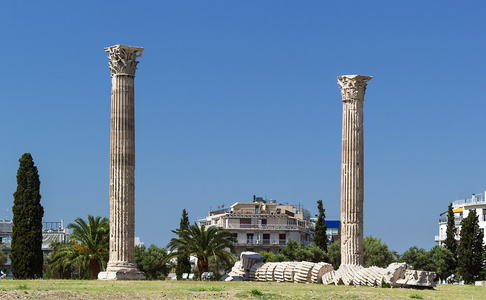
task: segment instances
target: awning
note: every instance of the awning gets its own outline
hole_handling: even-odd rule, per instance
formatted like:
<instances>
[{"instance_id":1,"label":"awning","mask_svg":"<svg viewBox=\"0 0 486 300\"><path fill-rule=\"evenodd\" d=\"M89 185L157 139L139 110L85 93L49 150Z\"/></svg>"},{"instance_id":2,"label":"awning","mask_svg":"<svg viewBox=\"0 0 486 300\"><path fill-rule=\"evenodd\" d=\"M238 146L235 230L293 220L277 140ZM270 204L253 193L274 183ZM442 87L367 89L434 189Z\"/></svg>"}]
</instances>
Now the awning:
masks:
<instances>
[{"instance_id":1,"label":"awning","mask_svg":"<svg viewBox=\"0 0 486 300\"><path fill-rule=\"evenodd\" d=\"M459 207L453 210L454 213L458 213L463 212L463 207Z\"/></svg>"}]
</instances>

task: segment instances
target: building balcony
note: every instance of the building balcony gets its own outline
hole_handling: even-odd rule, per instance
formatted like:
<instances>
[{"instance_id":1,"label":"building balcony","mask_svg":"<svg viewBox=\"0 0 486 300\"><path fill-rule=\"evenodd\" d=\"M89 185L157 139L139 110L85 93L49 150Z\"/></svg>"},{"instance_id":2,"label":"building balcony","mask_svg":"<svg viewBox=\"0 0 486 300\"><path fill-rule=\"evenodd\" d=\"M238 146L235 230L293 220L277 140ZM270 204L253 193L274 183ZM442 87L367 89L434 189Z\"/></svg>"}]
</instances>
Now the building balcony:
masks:
<instances>
[{"instance_id":1,"label":"building balcony","mask_svg":"<svg viewBox=\"0 0 486 300\"><path fill-rule=\"evenodd\" d=\"M461 217L455 217L454 220L455 224L458 225L460 224L463 219L463 216L459 216ZM447 223L447 217L443 217L439 218L439 224L443 224Z\"/></svg>"},{"instance_id":2,"label":"building balcony","mask_svg":"<svg viewBox=\"0 0 486 300\"><path fill-rule=\"evenodd\" d=\"M445 241L447 237L446 235L436 235L435 238L435 242L441 243L445 242ZM457 242L458 241L460 240L460 236L456 234L455 233L454 238Z\"/></svg>"},{"instance_id":3,"label":"building balcony","mask_svg":"<svg viewBox=\"0 0 486 300\"><path fill-rule=\"evenodd\" d=\"M242 243L236 242L233 244L236 246L285 246L287 241L285 240L287 239L274 239L272 240L268 239L265 239L261 240L247 240L246 243Z\"/></svg>"},{"instance_id":4,"label":"building balcony","mask_svg":"<svg viewBox=\"0 0 486 300\"><path fill-rule=\"evenodd\" d=\"M225 225L219 224L205 224L199 223L206 226L206 228L211 227L220 227L224 229L249 230L248 229L254 230L275 231L303 231L310 232L310 228L307 228L295 225L270 225L248 224L227 224L229 225L223 224Z\"/></svg>"},{"instance_id":5,"label":"building balcony","mask_svg":"<svg viewBox=\"0 0 486 300\"><path fill-rule=\"evenodd\" d=\"M467 205L482 204L486 203L486 199L481 195L483 194L474 194L472 198L468 199L456 200L453 205L456 207L456 206Z\"/></svg>"}]
</instances>

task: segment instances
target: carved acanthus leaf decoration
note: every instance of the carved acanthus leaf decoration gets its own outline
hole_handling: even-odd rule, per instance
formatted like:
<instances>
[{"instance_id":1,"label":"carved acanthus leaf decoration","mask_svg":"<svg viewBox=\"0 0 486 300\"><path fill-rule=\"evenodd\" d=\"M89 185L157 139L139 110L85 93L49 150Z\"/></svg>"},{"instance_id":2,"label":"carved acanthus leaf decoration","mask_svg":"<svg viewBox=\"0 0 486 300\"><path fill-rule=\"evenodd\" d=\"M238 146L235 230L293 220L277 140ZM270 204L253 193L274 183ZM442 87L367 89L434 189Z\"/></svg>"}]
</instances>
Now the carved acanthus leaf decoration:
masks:
<instances>
[{"instance_id":1,"label":"carved acanthus leaf decoration","mask_svg":"<svg viewBox=\"0 0 486 300\"><path fill-rule=\"evenodd\" d=\"M108 58L110 59L109 66L111 72L111 76L126 75L131 76L135 76L135 72L137 68L138 61L136 61L136 57L141 57L143 54L143 47L136 47L121 45L115 45L110 47L105 48L105 52L108 52L109 54Z\"/></svg>"},{"instance_id":2,"label":"carved acanthus leaf decoration","mask_svg":"<svg viewBox=\"0 0 486 300\"><path fill-rule=\"evenodd\" d=\"M342 101L357 100L364 101L364 97L366 89L367 82L372 79L372 76L356 75L346 75L338 77L338 83L341 87Z\"/></svg>"}]
</instances>

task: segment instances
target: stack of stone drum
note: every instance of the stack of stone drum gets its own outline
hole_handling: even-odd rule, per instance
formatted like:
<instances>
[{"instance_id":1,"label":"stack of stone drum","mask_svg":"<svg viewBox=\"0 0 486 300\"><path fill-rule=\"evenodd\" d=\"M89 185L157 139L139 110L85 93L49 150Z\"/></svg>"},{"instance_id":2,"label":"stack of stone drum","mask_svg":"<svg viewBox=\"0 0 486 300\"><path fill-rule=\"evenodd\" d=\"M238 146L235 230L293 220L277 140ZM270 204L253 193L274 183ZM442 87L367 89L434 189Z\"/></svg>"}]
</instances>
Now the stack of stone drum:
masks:
<instances>
[{"instance_id":1,"label":"stack of stone drum","mask_svg":"<svg viewBox=\"0 0 486 300\"><path fill-rule=\"evenodd\" d=\"M274 262L264 263L262 255L252 252L242 252L240 261L236 262L230 273L223 278L227 281L239 280L258 281L292 282L299 283L311 283L355 285L381 286L396 287L420 287L431 288L435 287L434 277L437 275L433 272L421 271L413 270L413 268L405 263L395 263L391 264L386 268L380 268L375 266L367 268L353 265L341 266L338 270L334 270L331 264L321 262L317 263L307 262Z\"/></svg>"}]
</instances>

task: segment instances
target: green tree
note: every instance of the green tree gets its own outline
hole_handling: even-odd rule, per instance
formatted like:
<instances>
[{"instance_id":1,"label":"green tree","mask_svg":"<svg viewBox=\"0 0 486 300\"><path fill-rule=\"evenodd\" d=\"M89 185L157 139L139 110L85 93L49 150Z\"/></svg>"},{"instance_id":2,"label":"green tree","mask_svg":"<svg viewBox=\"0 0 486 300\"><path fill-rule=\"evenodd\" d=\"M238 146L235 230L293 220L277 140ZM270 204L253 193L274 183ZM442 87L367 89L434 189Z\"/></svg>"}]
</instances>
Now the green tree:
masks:
<instances>
[{"instance_id":1,"label":"green tree","mask_svg":"<svg viewBox=\"0 0 486 300\"><path fill-rule=\"evenodd\" d=\"M88 215L88 224L83 219L79 218L75 219L75 223L71 223L66 227L74 232L70 235L70 239L76 243L72 246L77 249L77 254L82 257L81 261L85 263L89 264L91 279L97 279L99 271L108 260L109 240L109 222L107 218L98 216L95 219L92 215Z\"/></svg>"},{"instance_id":2,"label":"green tree","mask_svg":"<svg viewBox=\"0 0 486 300\"><path fill-rule=\"evenodd\" d=\"M191 272L191 268L190 259L189 255L182 253L183 254L177 256L176 275L178 280L181 280L182 278L183 273L189 273ZM180 226L178 230L172 232L177 233L180 238L183 231L188 229L190 225L188 215L185 208L184 210L183 208L182 216L180 222Z\"/></svg>"},{"instance_id":3,"label":"green tree","mask_svg":"<svg viewBox=\"0 0 486 300\"><path fill-rule=\"evenodd\" d=\"M450 203L449 207L448 205L447 218L446 238L444 242L445 246L445 247L451 251L456 258L457 255L457 243L455 237L455 229L456 231L455 221L452 203Z\"/></svg>"},{"instance_id":4,"label":"green tree","mask_svg":"<svg viewBox=\"0 0 486 300\"><path fill-rule=\"evenodd\" d=\"M40 203L41 198L40 191L40 182L37 168L34 164L32 157L30 153L26 153L19 159L20 165L17 174L17 189L14 194L14 204L12 209L13 215L13 221L11 251L11 269L13 276L17 279L29 279L42 277L43 258L42 245L42 219L45 211Z\"/></svg>"},{"instance_id":5,"label":"green tree","mask_svg":"<svg viewBox=\"0 0 486 300\"><path fill-rule=\"evenodd\" d=\"M327 244L328 240L327 231L327 227L325 223L325 210L323 207L322 199L317 201L318 205L318 210L319 214L317 220L314 235L314 243L321 249L326 252L327 252Z\"/></svg>"},{"instance_id":6,"label":"green tree","mask_svg":"<svg viewBox=\"0 0 486 300\"><path fill-rule=\"evenodd\" d=\"M288 261L288 259L282 254L278 253L273 256L268 257L267 262L279 262Z\"/></svg>"},{"instance_id":7,"label":"green tree","mask_svg":"<svg viewBox=\"0 0 486 300\"><path fill-rule=\"evenodd\" d=\"M209 257L216 256L221 260L229 264L233 263L234 256L226 250L227 248L234 251L234 246L233 244L236 240L231 232L225 230L219 227L212 226L207 228L204 224L200 227L196 224L195 224L182 231L181 231L178 238L172 238L167 247L171 252L168 258L175 257L182 254L193 255L198 259L197 263L199 280L201 280L202 273L207 272L209 265Z\"/></svg>"},{"instance_id":8,"label":"green tree","mask_svg":"<svg viewBox=\"0 0 486 300\"><path fill-rule=\"evenodd\" d=\"M433 271L437 274L437 279L441 279L444 280L452 274L453 274L455 270L456 260L453 254L450 250L445 247L440 246L436 245L428 253L431 258L433 262L434 267Z\"/></svg>"},{"instance_id":9,"label":"green tree","mask_svg":"<svg viewBox=\"0 0 486 300\"><path fill-rule=\"evenodd\" d=\"M388 246L384 243L381 242L381 239L372 237L373 236L367 236L364 240L363 246L364 258L364 266L367 267L376 266L381 267L385 267L396 260L394 257L393 252L389 251Z\"/></svg>"},{"instance_id":10,"label":"green tree","mask_svg":"<svg viewBox=\"0 0 486 300\"><path fill-rule=\"evenodd\" d=\"M166 250L155 245L151 245L147 250L144 245L140 245L135 247L135 261L140 271L144 272L148 280L164 280L168 274L170 270L170 265L167 261L167 254Z\"/></svg>"},{"instance_id":11,"label":"green tree","mask_svg":"<svg viewBox=\"0 0 486 300\"><path fill-rule=\"evenodd\" d=\"M294 240L289 238L286 245L280 249L279 253L285 256L287 261L301 261L302 256L301 254L303 246L302 244Z\"/></svg>"},{"instance_id":12,"label":"green tree","mask_svg":"<svg viewBox=\"0 0 486 300\"><path fill-rule=\"evenodd\" d=\"M208 271L213 273L212 280L220 280L223 275L229 273L234 265L235 260L236 262L236 257L232 254L230 254L234 257L230 260L225 261L215 256L213 256L209 258L209 262Z\"/></svg>"},{"instance_id":13,"label":"green tree","mask_svg":"<svg viewBox=\"0 0 486 300\"><path fill-rule=\"evenodd\" d=\"M68 262L61 259L65 257L59 255L60 251L67 243L56 241L54 241L49 244L49 248L53 250L44 256L44 277L47 279L71 279L73 276L74 267L71 263L71 261ZM76 249L71 245L69 246L73 249Z\"/></svg>"},{"instance_id":14,"label":"green tree","mask_svg":"<svg viewBox=\"0 0 486 300\"><path fill-rule=\"evenodd\" d=\"M55 247L49 258L49 267L51 270L51 274L52 278L63 279L73 278L82 279L90 279L89 261L86 255L80 255L80 248L77 242L71 239L65 243L58 243Z\"/></svg>"},{"instance_id":15,"label":"green tree","mask_svg":"<svg viewBox=\"0 0 486 300\"><path fill-rule=\"evenodd\" d=\"M0 245L0 268L3 268L7 261L8 260L7 255L3 250L3 245Z\"/></svg>"},{"instance_id":16,"label":"green tree","mask_svg":"<svg viewBox=\"0 0 486 300\"><path fill-rule=\"evenodd\" d=\"M266 262L279 262L288 261L288 260L284 255L280 253L278 254L274 254L273 252L261 251L259 254L263 255L263 261Z\"/></svg>"},{"instance_id":17,"label":"green tree","mask_svg":"<svg viewBox=\"0 0 486 300\"><path fill-rule=\"evenodd\" d=\"M457 259L458 273L462 278L466 284L470 284L477 280L479 280L480 274L484 266L483 255L484 250L483 245L483 241L484 235L479 226L478 216L475 209L471 209L467 217L462 220L461 225L461 235L457 251Z\"/></svg>"},{"instance_id":18,"label":"green tree","mask_svg":"<svg viewBox=\"0 0 486 300\"><path fill-rule=\"evenodd\" d=\"M336 270L340 267L341 261L341 245L340 241L338 241L331 243L328 247L328 253L327 251L329 263L332 264L333 268Z\"/></svg>"},{"instance_id":19,"label":"green tree","mask_svg":"<svg viewBox=\"0 0 486 300\"><path fill-rule=\"evenodd\" d=\"M326 262L328 261L328 257L327 252L326 252L319 247L313 242L306 246L302 247L302 248L299 254L300 254L301 261L308 261L317 263L318 262Z\"/></svg>"},{"instance_id":20,"label":"green tree","mask_svg":"<svg viewBox=\"0 0 486 300\"><path fill-rule=\"evenodd\" d=\"M417 246L411 246L408 250L404 252L400 259L401 261L406 263L414 267L414 269L418 270L433 271L434 269L434 263L428 252L425 249L416 247Z\"/></svg>"},{"instance_id":21,"label":"green tree","mask_svg":"<svg viewBox=\"0 0 486 300\"><path fill-rule=\"evenodd\" d=\"M273 261L273 260L275 256L276 255L272 252L268 251L260 251L259 254L261 254L263 257L263 262L269 262Z\"/></svg>"},{"instance_id":22,"label":"green tree","mask_svg":"<svg viewBox=\"0 0 486 300\"><path fill-rule=\"evenodd\" d=\"M279 254L275 255L272 253L263 251L259 253L264 255L264 261L267 262L295 261L302 261L319 262L328 261L327 253L320 248L313 242L306 246L291 239L289 239L286 245L280 249Z\"/></svg>"}]
</instances>

